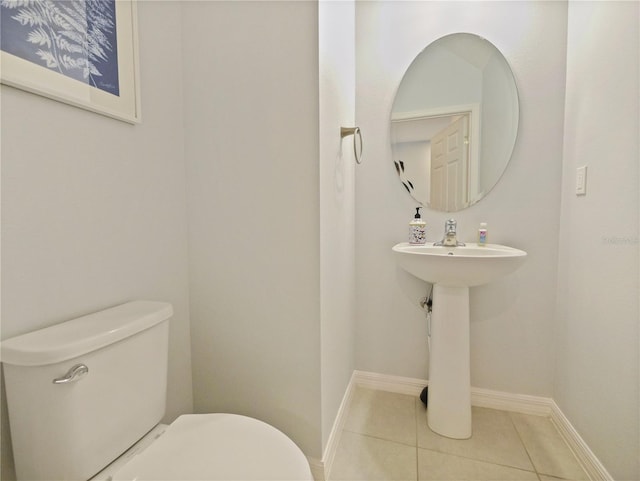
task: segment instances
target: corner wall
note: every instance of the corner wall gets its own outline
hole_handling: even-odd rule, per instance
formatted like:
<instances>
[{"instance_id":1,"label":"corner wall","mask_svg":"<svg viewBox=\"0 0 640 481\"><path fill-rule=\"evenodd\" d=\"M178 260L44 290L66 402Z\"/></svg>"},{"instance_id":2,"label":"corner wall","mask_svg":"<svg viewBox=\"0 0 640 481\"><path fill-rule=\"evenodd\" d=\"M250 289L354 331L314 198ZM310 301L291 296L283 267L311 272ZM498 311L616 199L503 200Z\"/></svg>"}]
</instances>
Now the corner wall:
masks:
<instances>
[{"instance_id":1,"label":"corner wall","mask_svg":"<svg viewBox=\"0 0 640 481\"><path fill-rule=\"evenodd\" d=\"M190 272L194 401L196 412L226 411L253 416L272 424L290 436L309 457L321 458L320 273L320 216L318 69L318 6L316 2L184 2L183 7L183 48L185 152L188 172Z\"/></svg>"},{"instance_id":2,"label":"corner wall","mask_svg":"<svg viewBox=\"0 0 640 481\"><path fill-rule=\"evenodd\" d=\"M640 397L639 314L638 169L640 146L640 8L638 2L573 2L569 2L566 100L557 320L555 329L557 352L554 399L615 480L640 480ZM588 166L586 196L575 196L576 167Z\"/></svg>"},{"instance_id":3,"label":"corner wall","mask_svg":"<svg viewBox=\"0 0 640 481\"><path fill-rule=\"evenodd\" d=\"M322 427L322 447L326 447L338 410L354 369L355 323L355 215L354 211L356 166L353 150L353 136L340 139L340 126L351 127L355 125L355 1L331 2L319 1L320 103L320 284Z\"/></svg>"}]
</instances>

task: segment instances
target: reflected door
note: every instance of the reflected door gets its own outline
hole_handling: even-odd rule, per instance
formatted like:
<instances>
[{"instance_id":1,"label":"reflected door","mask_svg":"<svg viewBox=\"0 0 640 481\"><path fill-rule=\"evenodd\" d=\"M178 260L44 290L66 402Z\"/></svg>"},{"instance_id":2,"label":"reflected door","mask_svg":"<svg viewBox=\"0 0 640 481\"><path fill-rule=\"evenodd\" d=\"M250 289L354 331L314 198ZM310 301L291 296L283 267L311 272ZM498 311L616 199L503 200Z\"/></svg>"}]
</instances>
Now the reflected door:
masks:
<instances>
[{"instance_id":1,"label":"reflected door","mask_svg":"<svg viewBox=\"0 0 640 481\"><path fill-rule=\"evenodd\" d=\"M430 207L449 212L456 211L466 206L468 202L468 190L467 186L468 170L468 151L469 119L466 115L460 117L432 138L431 153L431 190Z\"/></svg>"}]
</instances>

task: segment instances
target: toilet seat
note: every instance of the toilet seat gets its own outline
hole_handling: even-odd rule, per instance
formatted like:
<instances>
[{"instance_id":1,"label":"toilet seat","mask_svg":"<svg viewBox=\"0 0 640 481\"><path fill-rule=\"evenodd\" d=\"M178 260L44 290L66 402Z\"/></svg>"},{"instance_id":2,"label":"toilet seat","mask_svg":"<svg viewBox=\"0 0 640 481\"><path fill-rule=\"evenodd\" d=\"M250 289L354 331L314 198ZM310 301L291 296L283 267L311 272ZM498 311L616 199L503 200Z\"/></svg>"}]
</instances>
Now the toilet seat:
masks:
<instances>
[{"instance_id":1,"label":"toilet seat","mask_svg":"<svg viewBox=\"0 0 640 481\"><path fill-rule=\"evenodd\" d=\"M160 438L129 462L113 476L113 481L208 480L313 480L307 459L299 448L285 435L275 428L261 421L243 415L218 414L183 415L171 424Z\"/></svg>"}]
</instances>

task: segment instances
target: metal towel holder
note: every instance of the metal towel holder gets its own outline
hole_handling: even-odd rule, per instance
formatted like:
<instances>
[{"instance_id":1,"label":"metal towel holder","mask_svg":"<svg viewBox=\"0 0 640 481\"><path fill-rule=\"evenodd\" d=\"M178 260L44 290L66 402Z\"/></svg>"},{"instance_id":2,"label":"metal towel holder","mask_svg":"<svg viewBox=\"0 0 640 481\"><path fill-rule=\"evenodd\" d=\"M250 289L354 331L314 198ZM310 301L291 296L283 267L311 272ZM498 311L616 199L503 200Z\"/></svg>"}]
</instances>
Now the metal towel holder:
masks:
<instances>
[{"instance_id":1,"label":"metal towel holder","mask_svg":"<svg viewBox=\"0 0 640 481\"><path fill-rule=\"evenodd\" d=\"M361 131L359 127L341 127L340 132L341 139L347 136L354 135L353 146L355 159L358 164L361 164L362 160L363 143ZM356 142L356 135L358 136L360 145L359 154L358 153Z\"/></svg>"}]
</instances>

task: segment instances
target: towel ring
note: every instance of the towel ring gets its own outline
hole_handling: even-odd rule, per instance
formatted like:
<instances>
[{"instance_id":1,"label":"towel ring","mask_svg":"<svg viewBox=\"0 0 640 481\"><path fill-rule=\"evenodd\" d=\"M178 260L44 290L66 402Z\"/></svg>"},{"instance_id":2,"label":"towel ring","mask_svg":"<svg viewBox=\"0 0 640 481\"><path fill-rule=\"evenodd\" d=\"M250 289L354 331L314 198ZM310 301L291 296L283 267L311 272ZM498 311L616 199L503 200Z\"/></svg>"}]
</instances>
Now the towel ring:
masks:
<instances>
[{"instance_id":1,"label":"towel ring","mask_svg":"<svg viewBox=\"0 0 640 481\"><path fill-rule=\"evenodd\" d=\"M341 127L340 131L341 139L347 136L353 135L354 137L353 142L353 146L355 159L358 164L361 164L362 160L363 143L361 131L359 127L351 127L349 128L345 127ZM356 143L356 134L359 138L360 150L359 148L360 154L358 154Z\"/></svg>"}]
</instances>

